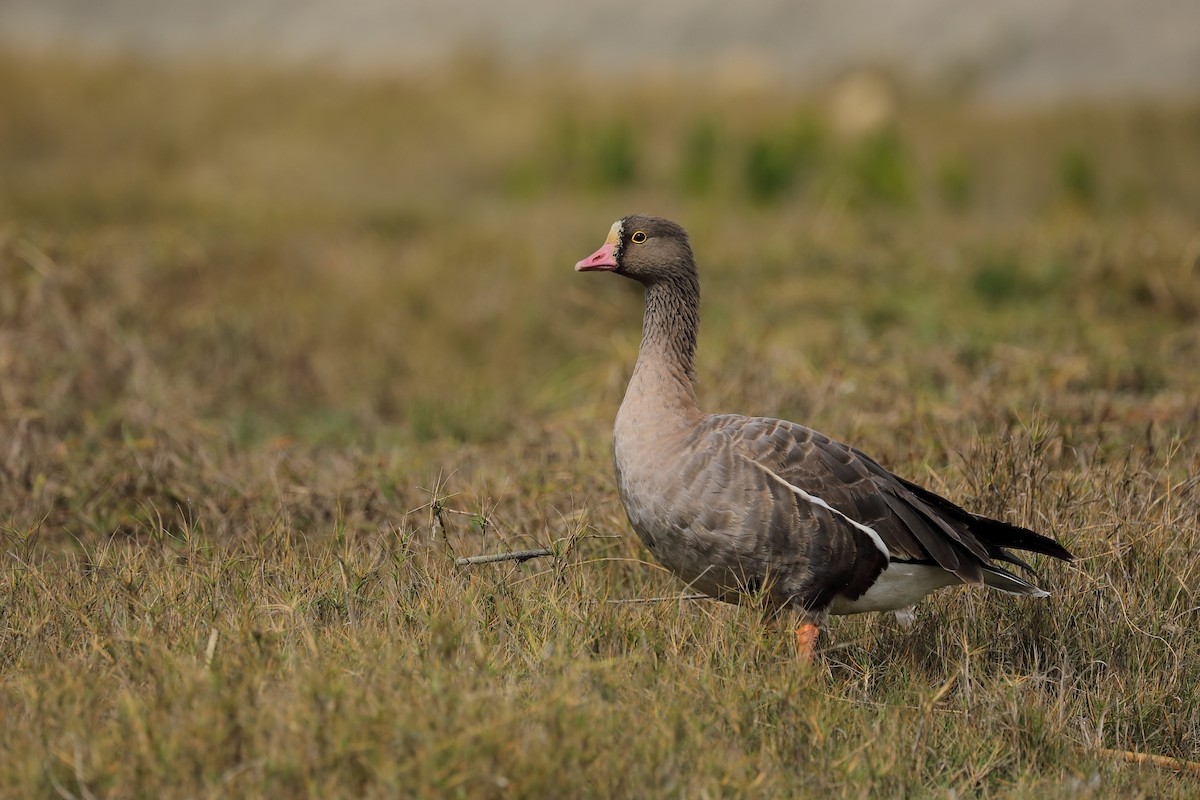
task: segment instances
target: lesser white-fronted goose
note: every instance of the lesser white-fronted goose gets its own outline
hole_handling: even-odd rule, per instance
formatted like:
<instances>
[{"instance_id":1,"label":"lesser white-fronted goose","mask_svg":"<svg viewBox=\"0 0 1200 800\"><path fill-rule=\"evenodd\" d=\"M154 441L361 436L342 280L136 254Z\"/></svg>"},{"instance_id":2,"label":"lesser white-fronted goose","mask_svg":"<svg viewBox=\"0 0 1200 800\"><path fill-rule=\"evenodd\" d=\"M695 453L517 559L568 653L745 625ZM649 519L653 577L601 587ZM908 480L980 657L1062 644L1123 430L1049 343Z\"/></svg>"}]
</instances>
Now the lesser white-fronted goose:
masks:
<instances>
[{"instance_id":1,"label":"lesser white-fronted goose","mask_svg":"<svg viewBox=\"0 0 1200 800\"><path fill-rule=\"evenodd\" d=\"M614 456L619 494L635 531L656 559L695 590L731 603L758 596L771 611L790 609L799 613L798 646L802 658L811 658L817 634L829 615L907 608L934 590L956 584L986 585L1010 593L1044 598L1048 594L995 562L1030 568L1007 548L1073 559L1060 544L1031 530L970 513L946 499L889 472L865 454L799 424L773 419L701 412L693 388L700 291L695 261L685 230L668 219L632 215L614 223L602 248L576 264L576 271L611 271L642 283L645 289L645 312L639 356L614 426Z\"/></svg>"}]
</instances>

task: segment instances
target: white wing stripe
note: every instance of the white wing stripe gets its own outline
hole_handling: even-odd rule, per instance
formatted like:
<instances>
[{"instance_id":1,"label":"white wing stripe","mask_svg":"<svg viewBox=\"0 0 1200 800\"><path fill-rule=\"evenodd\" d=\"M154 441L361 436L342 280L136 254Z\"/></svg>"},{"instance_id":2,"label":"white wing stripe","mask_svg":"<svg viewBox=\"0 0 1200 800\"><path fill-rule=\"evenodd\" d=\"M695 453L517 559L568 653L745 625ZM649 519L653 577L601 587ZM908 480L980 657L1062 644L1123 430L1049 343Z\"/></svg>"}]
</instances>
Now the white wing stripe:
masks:
<instances>
[{"instance_id":1,"label":"white wing stripe","mask_svg":"<svg viewBox=\"0 0 1200 800\"><path fill-rule=\"evenodd\" d=\"M769 468L751 459L745 458L749 463L765 472L769 476L778 482L787 487L803 499L815 505L823 508L840 517L856 528L869 536L883 555L890 560L891 554L885 543L875 530L854 520L822 499L790 483Z\"/></svg>"}]
</instances>

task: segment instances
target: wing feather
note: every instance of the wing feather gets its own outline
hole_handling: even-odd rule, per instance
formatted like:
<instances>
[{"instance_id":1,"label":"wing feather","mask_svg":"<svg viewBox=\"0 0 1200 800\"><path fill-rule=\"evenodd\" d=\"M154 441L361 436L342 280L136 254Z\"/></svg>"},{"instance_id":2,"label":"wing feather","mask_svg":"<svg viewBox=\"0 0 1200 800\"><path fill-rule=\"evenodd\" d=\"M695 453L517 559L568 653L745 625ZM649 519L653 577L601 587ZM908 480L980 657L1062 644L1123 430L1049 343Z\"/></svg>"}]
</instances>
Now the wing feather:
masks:
<instances>
[{"instance_id":1,"label":"wing feather","mask_svg":"<svg viewBox=\"0 0 1200 800\"><path fill-rule=\"evenodd\" d=\"M985 583L985 569L995 570L992 559L1028 568L1027 564L1004 548L1013 547L1069 559L1071 554L1051 539L1023 528L969 513L945 498L897 476L861 452L801 425L773 419L734 417L720 417L721 422L747 457L795 488L826 503L835 511L820 528L822 535L852 540L861 553L868 539L855 525L871 529L884 544L892 560L930 563L952 572L966 583Z\"/></svg>"}]
</instances>

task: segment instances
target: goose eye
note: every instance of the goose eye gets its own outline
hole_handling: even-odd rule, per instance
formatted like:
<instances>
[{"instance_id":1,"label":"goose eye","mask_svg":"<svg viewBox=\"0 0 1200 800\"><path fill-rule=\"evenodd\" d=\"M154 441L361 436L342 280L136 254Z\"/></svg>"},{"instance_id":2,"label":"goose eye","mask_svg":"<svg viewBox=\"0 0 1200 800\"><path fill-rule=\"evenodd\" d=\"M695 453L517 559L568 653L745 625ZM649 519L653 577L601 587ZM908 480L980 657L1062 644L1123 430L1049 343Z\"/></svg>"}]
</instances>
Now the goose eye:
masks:
<instances>
[{"instance_id":1,"label":"goose eye","mask_svg":"<svg viewBox=\"0 0 1200 800\"><path fill-rule=\"evenodd\" d=\"M631 241L636 244L644 243L647 239L647 234L643 231L640 230L633 233L631 237Z\"/></svg>"}]
</instances>

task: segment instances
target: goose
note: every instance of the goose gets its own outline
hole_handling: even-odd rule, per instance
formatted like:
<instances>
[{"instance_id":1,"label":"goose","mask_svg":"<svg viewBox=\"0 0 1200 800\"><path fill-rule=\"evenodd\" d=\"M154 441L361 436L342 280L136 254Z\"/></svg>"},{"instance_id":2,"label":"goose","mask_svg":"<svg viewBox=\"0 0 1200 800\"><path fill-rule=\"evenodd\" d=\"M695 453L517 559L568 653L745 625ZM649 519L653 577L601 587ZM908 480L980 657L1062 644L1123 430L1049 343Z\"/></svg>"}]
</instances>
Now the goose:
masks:
<instances>
[{"instance_id":1,"label":"goose","mask_svg":"<svg viewBox=\"0 0 1200 800\"><path fill-rule=\"evenodd\" d=\"M797 654L805 662L812 660L819 632L830 616L890 610L902 615L928 594L951 585L982 585L1015 595L1046 597L1049 593L1001 566L1000 562L1034 572L1011 548L1073 561L1073 555L1055 540L1019 526L971 513L939 495L894 474L862 452L797 423L769 418L702 412L693 386L700 299L698 273L687 233L680 225L659 217L633 215L614 222L602 247L574 266L578 272L609 271L639 282L644 287L645 307L640 351L614 425L613 450L618 493L633 529L656 560L695 591L729 603L758 602L773 617L790 610L798 615Z\"/></svg>"}]
</instances>

